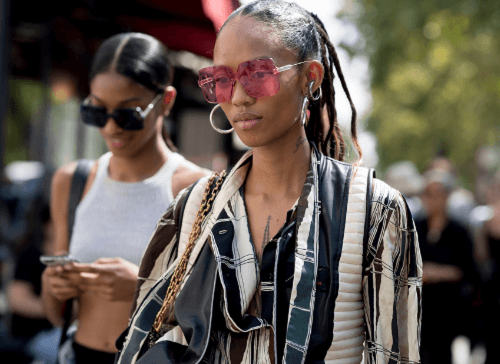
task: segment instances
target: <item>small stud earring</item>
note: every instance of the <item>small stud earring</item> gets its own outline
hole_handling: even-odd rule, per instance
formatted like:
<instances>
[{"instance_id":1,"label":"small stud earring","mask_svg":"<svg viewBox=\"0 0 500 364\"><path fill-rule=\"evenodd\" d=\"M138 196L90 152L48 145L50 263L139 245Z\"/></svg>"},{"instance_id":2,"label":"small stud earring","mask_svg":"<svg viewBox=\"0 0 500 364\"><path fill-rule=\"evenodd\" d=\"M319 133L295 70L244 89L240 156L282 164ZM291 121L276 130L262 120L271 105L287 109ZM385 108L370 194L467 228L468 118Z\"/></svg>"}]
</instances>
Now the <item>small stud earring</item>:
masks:
<instances>
[{"instance_id":1,"label":"small stud earring","mask_svg":"<svg viewBox=\"0 0 500 364\"><path fill-rule=\"evenodd\" d=\"M169 91L166 96L164 98L164 102L165 104L169 104L171 102L172 98L172 95Z\"/></svg>"}]
</instances>

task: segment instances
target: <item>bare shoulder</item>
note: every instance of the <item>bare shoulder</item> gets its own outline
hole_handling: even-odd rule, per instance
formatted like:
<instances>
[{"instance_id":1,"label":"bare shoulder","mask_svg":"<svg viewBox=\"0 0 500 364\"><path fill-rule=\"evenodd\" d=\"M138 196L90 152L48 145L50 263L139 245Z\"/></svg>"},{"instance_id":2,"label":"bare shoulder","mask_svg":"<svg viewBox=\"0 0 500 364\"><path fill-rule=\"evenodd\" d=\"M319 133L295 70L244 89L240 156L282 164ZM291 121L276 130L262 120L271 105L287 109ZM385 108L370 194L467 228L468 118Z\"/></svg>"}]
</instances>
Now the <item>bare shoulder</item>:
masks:
<instances>
[{"instance_id":1,"label":"bare shoulder","mask_svg":"<svg viewBox=\"0 0 500 364\"><path fill-rule=\"evenodd\" d=\"M193 163L189 161L185 160L182 164L178 166L172 177L172 191L174 199L180 191L196 182L200 178L210 175L211 171L207 169L200 167Z\"/></svg>"},{"instance_id":2,"label":"bare shoulder","mask_svg":"<svg viewBox=\"0 0 500 364\"><path fill-rule=\"evenodd\" d=\"M53 176L52 180L51 193L51 199L55 199L67 205L69 198L73 175L74 175L78 162L74 161L57 169ZM98 161L95 162L89 174L82 197L82 199L87 192L96 176Z\"/></svg>"},{"instance_id":3,"label":"bare shoulder","mask_svg":"<svg viewBox=\"0 0 500 364\"><path fill-rule=\"evenodd\" d=\"M64 203L65 202L60 199L68 201L72 178L76 169L77 163L76 161L59 168L54 174L52 178L51 191L51 200Z\"/></svg>"},{"instance_id":4,"label":"bare shoulder","mask_svg":"<svg viewBox=\"0 0 500 364\"><path fill-rule=\"evenodd\" d=\"M77 166L77 162L75 161L59 168L54 174L52 178L51 189L50 206L51 216L54 224L55 232L55 252L67 252L69 244L68 239L68 206L70 195L73 176ZM89 173L82 197L83 198L90 188L95 177L97 169L97 160Z\"/></svg>"}]
</instances>

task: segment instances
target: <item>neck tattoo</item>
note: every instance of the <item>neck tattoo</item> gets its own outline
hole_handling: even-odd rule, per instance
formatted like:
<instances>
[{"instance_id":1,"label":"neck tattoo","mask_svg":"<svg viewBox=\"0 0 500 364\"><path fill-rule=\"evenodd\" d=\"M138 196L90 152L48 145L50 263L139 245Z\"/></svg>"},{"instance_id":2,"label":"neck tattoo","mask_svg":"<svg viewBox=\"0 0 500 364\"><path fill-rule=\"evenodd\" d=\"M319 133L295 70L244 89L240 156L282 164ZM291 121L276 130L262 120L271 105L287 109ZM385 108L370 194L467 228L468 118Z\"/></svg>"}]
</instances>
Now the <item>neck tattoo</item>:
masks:
<instances>
[{"instance_id":1,"label":"neck tattoo","mask_svg":"<svg viewBox=\"0 0 500 364\"><path fill-rule=\"evenodd\" d=\"M296 147L295 151L293 153L295 154L298 150L301 144L302 144L308 139L305 137L300 136L297 141L295 145Z\"/></svg>"}]
</instances>

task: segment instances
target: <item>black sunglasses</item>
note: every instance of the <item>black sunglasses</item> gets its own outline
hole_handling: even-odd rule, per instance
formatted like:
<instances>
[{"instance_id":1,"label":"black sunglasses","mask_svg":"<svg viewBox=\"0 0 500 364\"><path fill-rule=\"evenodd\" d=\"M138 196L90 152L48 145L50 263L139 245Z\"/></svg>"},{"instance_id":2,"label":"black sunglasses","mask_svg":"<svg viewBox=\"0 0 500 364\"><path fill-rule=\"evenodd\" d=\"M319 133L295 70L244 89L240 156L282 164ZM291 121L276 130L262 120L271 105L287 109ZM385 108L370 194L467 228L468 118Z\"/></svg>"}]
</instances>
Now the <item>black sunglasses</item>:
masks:
<instances>
[{"instance_id":1,"label":"black sunglasses","mask_svg":"<svg viewBox=\"0 0 500 364\"><path fill-rule=\"evenodd\" d=\"M90 101L89 96L85 99L80 107L80 112L82 120L85 124L101 128L105 126L109 118L113 118L113 119L119 127L125 130L142 130L144 126L144 121L148 115L161 98L163 93L159 93L155 98L143 111L140 107L132 108L126 108L116 109L111 113L109 115L104 107L89 105Z\"/></svg>"}]
</instances>

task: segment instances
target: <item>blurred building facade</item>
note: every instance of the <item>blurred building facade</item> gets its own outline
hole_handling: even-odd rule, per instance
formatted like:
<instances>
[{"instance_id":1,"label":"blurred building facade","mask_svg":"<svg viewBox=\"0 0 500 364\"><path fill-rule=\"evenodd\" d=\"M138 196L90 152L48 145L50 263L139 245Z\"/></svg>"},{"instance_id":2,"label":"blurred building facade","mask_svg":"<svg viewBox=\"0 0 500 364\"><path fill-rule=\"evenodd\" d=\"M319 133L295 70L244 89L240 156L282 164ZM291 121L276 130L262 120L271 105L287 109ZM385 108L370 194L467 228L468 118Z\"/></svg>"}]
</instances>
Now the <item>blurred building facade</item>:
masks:
<instances>
[{"instance_id":1,"label":"blurred building facade","mask_svg":"<svg viewBox=\"0 0 500 364\"><path fill-rule=\"evenodd\" d=\"M106 150L97 131L82 124L79 119L79 104L87 95L89 89L87 76L93 54L103 40L116 33L127 31L143 32L157 37L171 49L174 62L176 67L174 85L178 90L178 96L167 126L173 140L186 157L209 168L213 168L213 160L222 152L228 154L231 141L217 134L210 128L208 118L211 106L204 99L197 85L197 71L200 65L210 64L217 30L230 13L240 5L237 0L188 0L181 2L167 2L155 0L121 1L118 9L113 3L83 0L62 4L56 8L31 0L21 0L8 3L2 2L1 18L7 31L3 33L3 58L8 67L0 67L7 72L2 77L6 91L0 105L0 157L0 167L13 160L36 160L46 164L50 171L77 158L96 158Z\"/></svg>"}]
</instances>

